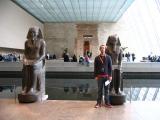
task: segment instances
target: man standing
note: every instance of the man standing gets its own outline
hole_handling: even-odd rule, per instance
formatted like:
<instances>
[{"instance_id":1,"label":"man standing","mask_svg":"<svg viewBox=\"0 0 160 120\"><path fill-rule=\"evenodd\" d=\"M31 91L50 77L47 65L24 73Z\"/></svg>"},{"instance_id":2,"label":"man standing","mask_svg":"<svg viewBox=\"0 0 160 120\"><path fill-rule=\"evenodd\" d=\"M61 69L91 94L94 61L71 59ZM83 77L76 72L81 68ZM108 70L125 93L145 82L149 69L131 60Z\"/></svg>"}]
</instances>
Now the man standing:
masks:
<instances>
[{"instance_id":1,"label":"man standing","mask_svg":"<svg viewBox=\"0 0 160 120\"><path fill-rule=\"evenodd\" d=\"M96 81L97 79L98 87L98 92L97 105L96 103L95 108L97 108L101 107L102 103L103 89L104 87L104 98L105 102L104 106L107 107L111 108L112 107L109 100L109 88L108 84L107 86L105 86L105 82L108 80L111 81L112 79L112 62L110 56L106 55L105 50L106 50L106 46L105 45L101 45L99 49L100 51L100 55L97 56L94 61L94 74Z\"/></svg>"}]
</instances>

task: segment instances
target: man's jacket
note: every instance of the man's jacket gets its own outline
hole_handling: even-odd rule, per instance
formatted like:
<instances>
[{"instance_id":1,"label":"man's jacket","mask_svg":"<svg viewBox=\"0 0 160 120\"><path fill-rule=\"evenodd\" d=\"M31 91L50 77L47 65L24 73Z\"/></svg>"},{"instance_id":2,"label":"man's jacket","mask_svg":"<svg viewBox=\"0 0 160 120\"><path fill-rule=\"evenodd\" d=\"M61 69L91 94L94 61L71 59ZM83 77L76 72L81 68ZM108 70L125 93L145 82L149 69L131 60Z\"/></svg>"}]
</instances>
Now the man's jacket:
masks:
<instances>
[{"instance_id":1,"label":"man's jacket","mask_svg":"<svg viewBox=\"0 0 160 120\"><path fill-rule=\"evenodd\" d=\"M101 57L99 54L96 58L95 56L94 65L94 77L97 77L99 75L104 75L104 74L108 76L108 77L112 76L112 64L111 57L108 55L103 56L105 57Z\"/></svg>"}]
</instances>

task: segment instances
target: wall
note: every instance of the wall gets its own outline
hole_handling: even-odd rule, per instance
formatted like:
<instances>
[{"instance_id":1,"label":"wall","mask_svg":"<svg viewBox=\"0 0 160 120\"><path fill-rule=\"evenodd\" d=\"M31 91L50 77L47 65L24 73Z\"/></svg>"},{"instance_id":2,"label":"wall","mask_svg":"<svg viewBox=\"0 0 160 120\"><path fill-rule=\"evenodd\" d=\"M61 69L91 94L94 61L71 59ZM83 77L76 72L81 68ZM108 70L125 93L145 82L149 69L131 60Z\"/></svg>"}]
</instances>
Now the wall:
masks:
<instances>
[{"instance_id":1,"label":"wall","mask_svg":"<svg viewBox=\"0 0 160 120\"><path fill-rule=\"evenodd\" d=\"M77 36L76 27L77 26L73 23L46 23L44 24L45 38L47 46L47 51L51 54L56 54L57 58L62 57L62 54L65 48L68 48L68 51L71 56L76 53L75 49L76 45L75 47L75 40Z\"/></svg>"},{"instance_id":2,"label":"wall","mask_svg":"<svg viewBox=\"0 0 160 120\"><path fill-rule=\"evenodd\" d=\"M28 30L31 26L39 26L43 32L43 24L36 19L32 16L26 12L21 8L11 1L9 0L0 0L0 34L0 47L14 48L23 49L24 49L24 43L26 39L26 37Z\"/></svg>"}]
</instances>

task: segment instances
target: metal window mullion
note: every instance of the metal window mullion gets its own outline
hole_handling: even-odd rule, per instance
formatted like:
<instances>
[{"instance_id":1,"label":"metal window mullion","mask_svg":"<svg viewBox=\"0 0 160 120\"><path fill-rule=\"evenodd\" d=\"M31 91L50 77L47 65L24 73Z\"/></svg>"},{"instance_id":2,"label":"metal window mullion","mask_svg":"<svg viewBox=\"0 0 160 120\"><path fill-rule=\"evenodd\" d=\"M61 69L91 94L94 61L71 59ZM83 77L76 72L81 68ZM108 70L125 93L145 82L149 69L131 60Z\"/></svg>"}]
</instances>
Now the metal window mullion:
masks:
<instances>
[{"instance_id":1,"label":"metal window mullion","mask_svg":"<svg viewBox=\"0 0 160 120\"><path fill-rule=\"evenodd\" d=\"M78 19L77 14L76 16L75 10L71 1L71 0L70 1L73 12L75 16L75 20Z\"/></svg>"},{"instance_id":2,"label":"metal window mullion","mask_svg":"<svg viewBox=\"0 0 160 120\"><path fill-rule=\"evenodd\" d=\"M86 22L87 20L87 0L86 1Z\"/></svg>"},{"instance_id":3,"label":"metal window mullion","mask_svg":"<svg viewBox=\"0 0 160 120\"><path fill-rule=\"evenodd\" d=\"M70 17L70 22L73 21L71 15L70 15L68 10L64 2L64 0L62 0L62 2L67 12L69 17Z\"/></svg>"},{"instance_id":4,"label":"metal window mullion","mask_svg":"<svg viewBox=\"0 0 160 120\"><path fill-rule=\"evenodd\" d=\"M40 15L42 17L41 21L43 19L43 23L44 21L45 19L46 21L45 17L43 17L43 15L41 13L37 12L37 9L35 9L36 13ZM28 5L28 1L24 0L23 1L24 3ZM36 6L32 4L30 5L34 8ZM30 12L31 14L31 12L24 7L25 9L26 10ZM33 12L32 15L34 15L35 16ZM40 18L39 17L39 19L40 19Z\"/></svg>"},{"instance_id":5,"label":"metal window mullion","mask_svg":"<svg viewBox=\"0 0 160 120\"><path fill-rule=\"evenodd\" d=\"M149 88L147 88L144 95L142 99L142 101L146 101L145 100L149 91Z\"/></svg>"},{"instance_id":6,"label":"metal window mullion","mask_svg":"<svg viewBox=\"0 0 160 120\"><path fill-rule=\"evenodd\" d=\"M159 88L157 88L153 96L152 101L155 101L157 97L159 90Z\"/></svg>"},{"instance_id":7,"label":"metal window mullion","mask_svg":"<svg viewBox=\"0 0 160 120\"><path fill-rule=\"evenodd\" d=\"M101 21L103 21L105 18L107 12L108 14L110 3L111 5L111 0L109 0L108 5L108 9L107 6L103 16Z\"/></svg>"},{"instance_id":8,"label":"metal window mullion","mask_svg":"<svg viewBox=\"0 0 160 120\"><path fill-rule=\"evenodd\" d=\"M141 88L139 88L139 89L136 96L135 95L135 100L137 100L141 90Z\"/></svg>"},{"instance_id":9,"label":"metal window mullion","mask_svg":"<svg viewBox=\"0 0 160 120\"><path fill-rule=\"evenodd\" d=\"M57 17L55 18L58 19L57 22L58 20L62 21L61 17L57 14L53 7L50 3L49 1L48 3L48 0L47 1L47 2L51 10L52 10Z\"/></svg>"},{"instance_id":10,"label":"metal window mullion","mask_svg":"<svg viewBox=\"0 0 160 120\"><path fill-rule=\"evenodd\" d=\"M82 16L80 4L79 0L78 1L79 7L81 19L82 21Z\"/></svg>"},{"instance_id":11,"label":"metal window mullion","mask_svg":"<svg viewBox=\"0 0 160 120\"><path fill-rule=\"evenodd\" d=\"M126 4L127 0L126 1L124 0L124 1L121 6L120 6L118 10L115 14L115 16L112 17L111 18L110 20L114 20L116 17L117 14L118 16L118 14L125 4ZM116 4L117 6L118 1ZM120 1L122 0L118 0ZM112 13L112 12L111 11L111 13Z\"/></svg>"},{"instance_id":12,"label":"metal window mullion","mask_svg":"<svg viewBox=\"0 0 160 120\"><path fill-rule=\"evenodd\" d=\"M100 8L98 12L98 16L97 21L99 20L101 19L99 19L102 6L102 0L100 2L100 6L99 4Z\"/></svg>"},{"instance_id":13,"label":"metal window mullion","mask_svg":"<svg viewBox=\"0 0 160 120\"><path fill-rule=\"evenodd\" d=\"M41 10L41 8L35 4L35 1L34 3L35 0L31 0L34 6L39 9ZM43 13L41 13L40 11L41 17L46 21L47 20L45 16L44 18L44 14L42 14L45 13L43 10ZM38 14L40 12L38 11L36 10Z\"/></svg>"},{"instance_id":14,"label":"metal window mullion","mask_svg":"<svg viewBox=\"0 0 160 120\"><path fill-rule=\"evenodd\" d=\"M44 7L46 10L50 15L52 17L57 21L58 21L56 17L52 14L53 13L49 11L49 7L48 9L44 4ZM46 1L46 3L47 3L47 0ZM47 4L46 4L46 5L47 5Z\"/></svg>"},{"instance_id":15,"label":"metal window mullion","mask_svg":"<svg viewBox=\"0 0 160 120\"><path fill-rule=\"evenodd\" d=\"M56 1L57 0L53 0L54 2L57 6L59 10L63 16L66 20L67 22L68 19L64 14Z\"/></svg>"},{"instance_id":16,"label":"metal window mullion","mask_svg":"<svg viewBox=\"0 0 160 120\"><path fill-rule=\"evenodd\" d=\"M94 12L94 0L93 1L93 5L92 16L92 21L94 21L94 14L93 16Z\"/></svg>"}]
</instances>

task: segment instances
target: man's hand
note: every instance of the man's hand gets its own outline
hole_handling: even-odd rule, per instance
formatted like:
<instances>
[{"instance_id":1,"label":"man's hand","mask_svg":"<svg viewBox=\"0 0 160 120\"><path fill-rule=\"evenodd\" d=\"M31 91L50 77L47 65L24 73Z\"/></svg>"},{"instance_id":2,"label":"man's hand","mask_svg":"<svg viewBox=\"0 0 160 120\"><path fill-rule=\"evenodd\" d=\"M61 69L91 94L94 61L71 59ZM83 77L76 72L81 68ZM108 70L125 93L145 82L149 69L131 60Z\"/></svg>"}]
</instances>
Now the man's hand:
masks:
<instances>
[{"instance_id":1,"label":"man's hand","mask_svg":"<svg viewBox=\"0 0 160 120\"><path fill-rule=\"evenodd\" d=\"M98 80L98 77L95 77L96 80Z\"/></svg>"},{"instance_id":2,"label":"man's hand","mask_svg":"<svg viewBox=\"0 0 160 120\"><path fill-rule=\"evenodd\" d=\"M108 79L111 81L112 80L112 76L111 75Z\"/></svg>"}]
</instances>

